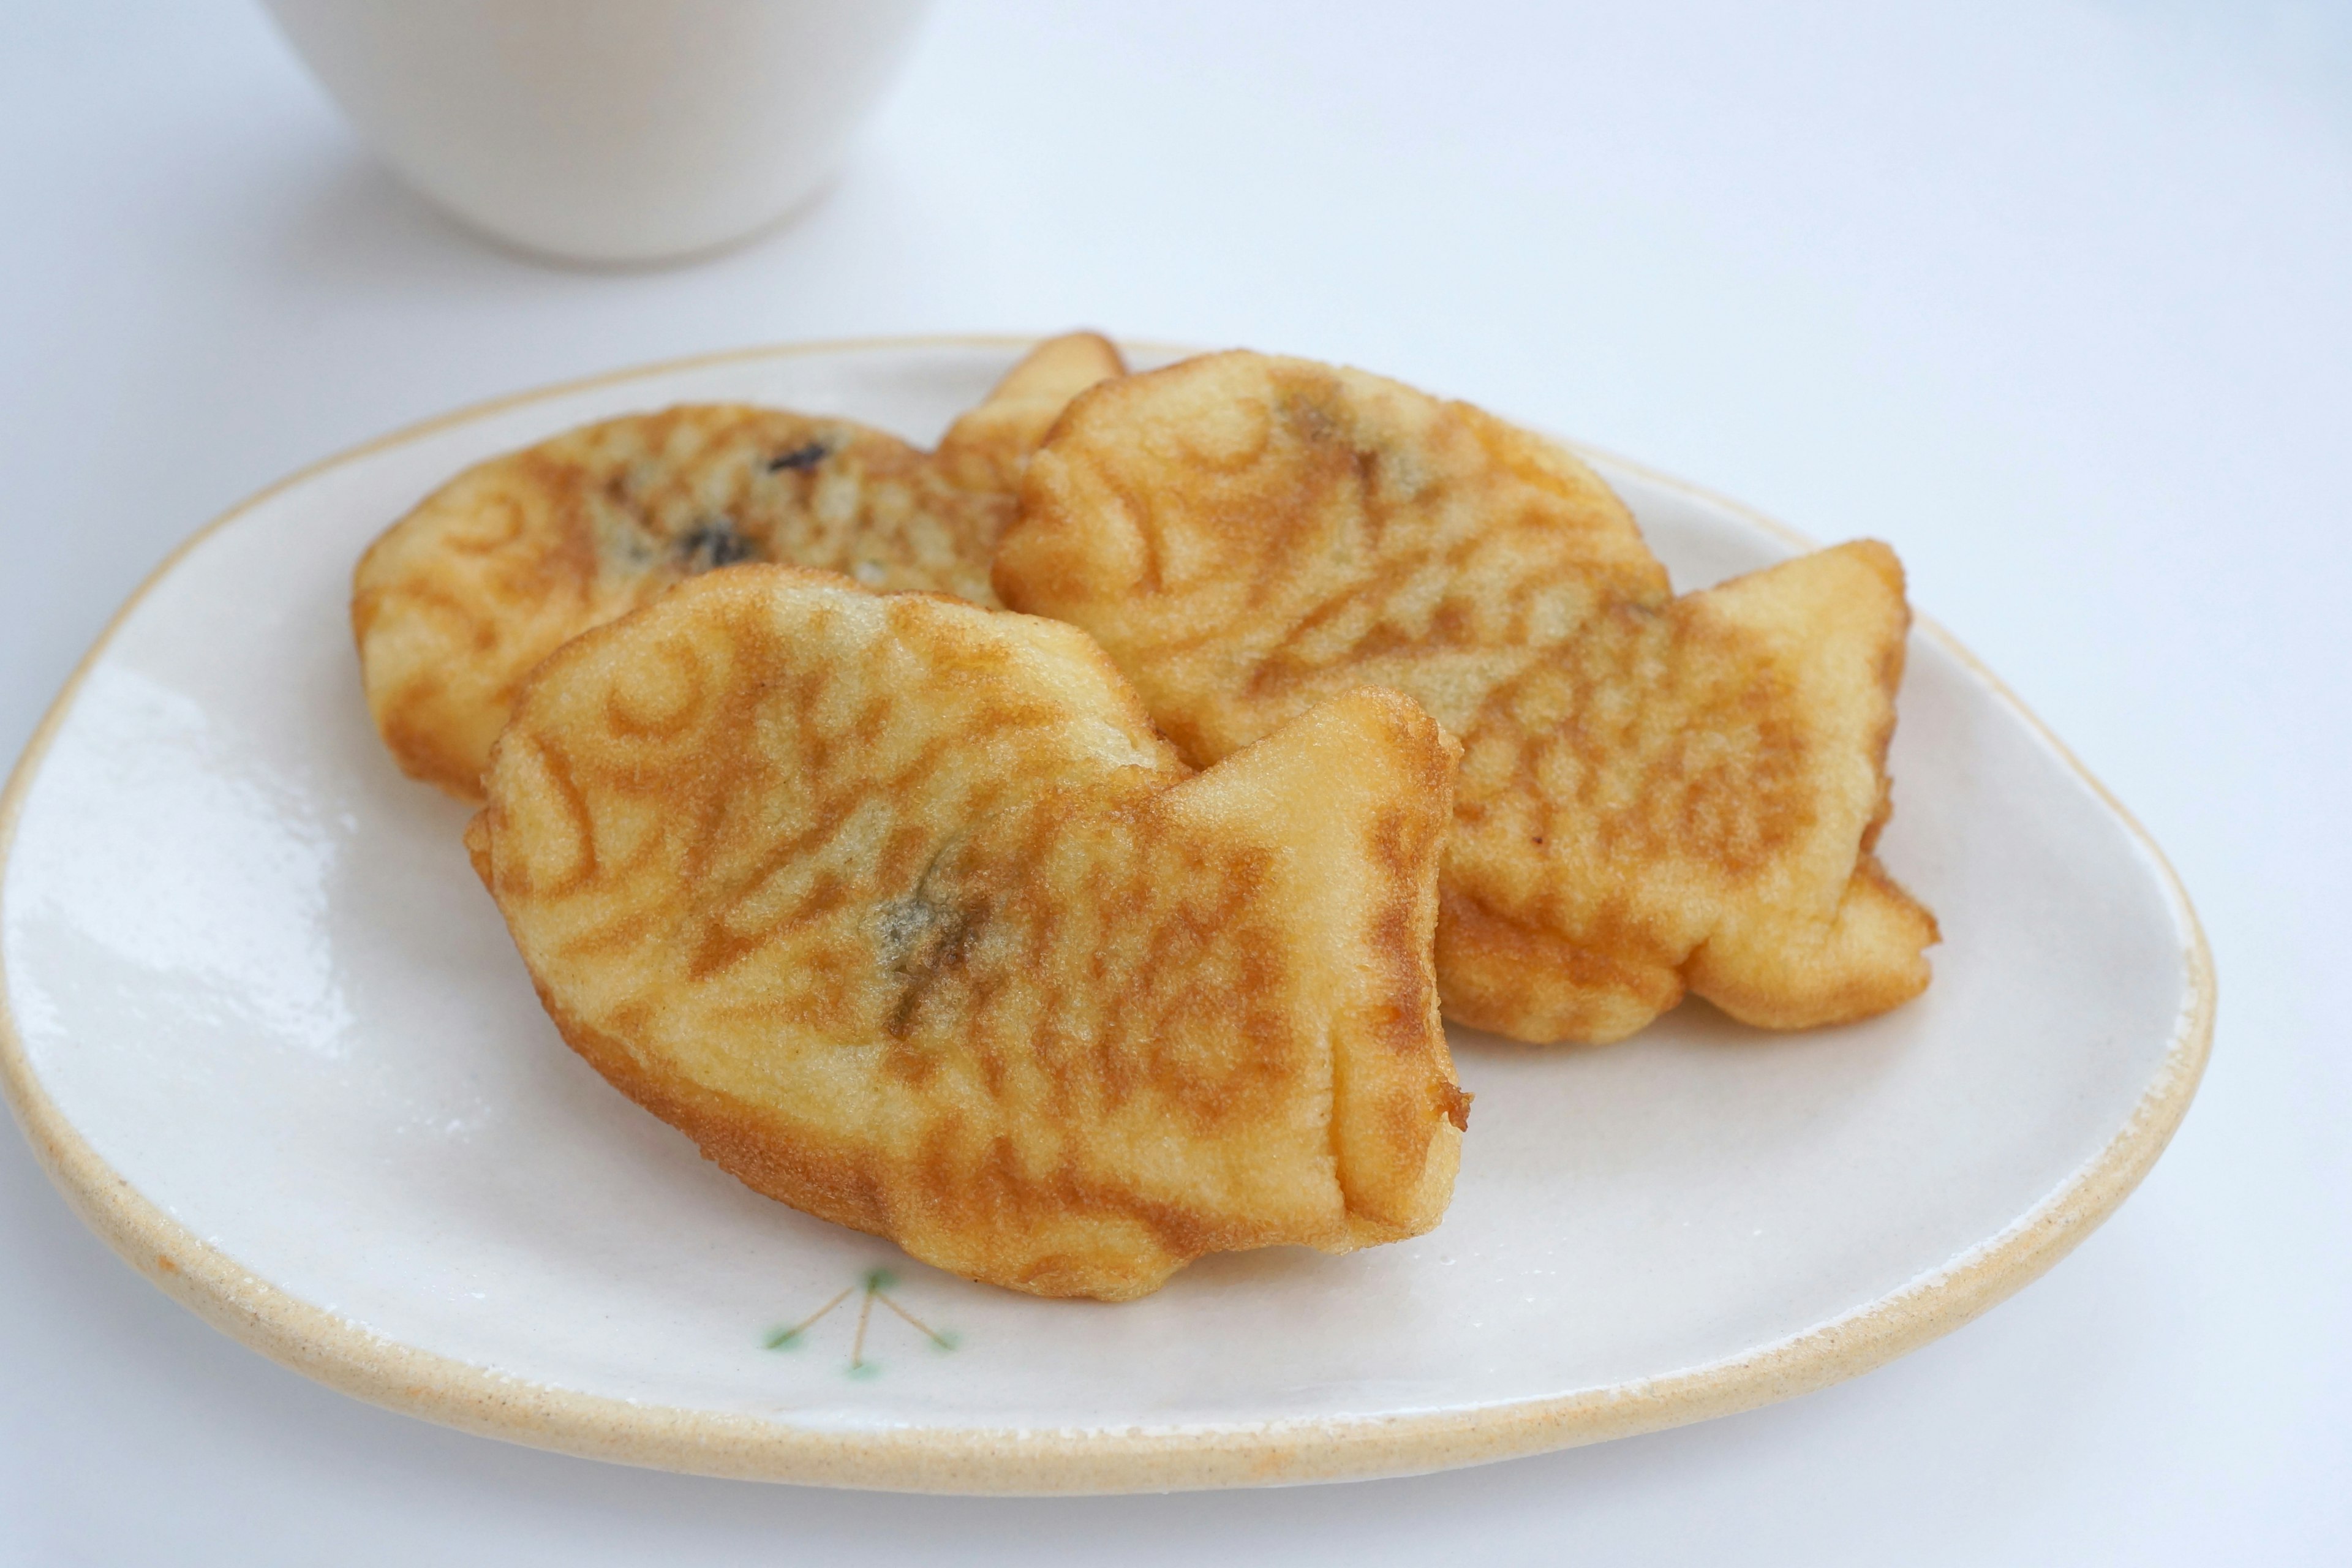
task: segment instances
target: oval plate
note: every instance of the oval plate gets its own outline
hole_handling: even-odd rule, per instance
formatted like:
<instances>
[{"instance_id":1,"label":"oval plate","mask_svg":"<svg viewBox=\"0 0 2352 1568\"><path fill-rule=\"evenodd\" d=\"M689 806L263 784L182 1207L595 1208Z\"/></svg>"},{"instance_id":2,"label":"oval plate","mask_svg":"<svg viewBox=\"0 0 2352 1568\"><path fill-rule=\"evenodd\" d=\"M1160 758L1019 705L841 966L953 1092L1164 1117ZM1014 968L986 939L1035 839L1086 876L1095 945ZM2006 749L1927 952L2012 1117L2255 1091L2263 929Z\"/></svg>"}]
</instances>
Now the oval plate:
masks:
<instances>
[{"instance_id":1,"label":"oval plate","mask_svg":"<svg viewBox=\"0 0 2352 1568\"><path fill-rule=\"evenodd\" d=\"M1893 758L1898 809L1882 853L1943 921L1935 983L1924 999L1868 1025L1790 1036L1759 1035L1692 1003L1630 1043L1602 1049L1529 1049L1457 1031L1454 1050L1477 1107L1451 1214L1431 1236L1341 1258L1288 1248L1204 1259L1138 1304L1055 1303L970 1284L743 1190L572 1057L551 1026L458 842L466 810L396 773L367 721L346 623L349 571L372 536L459 468L584 421L686 401L741 400L847 415L929 441L1012 361L1015 341L928 340L775 348L628 372L460 412L322 463L218 519L164 563L118 616L46 718L0 802L0 1077L40 1159L87 1222L154 1281L229 1334L346 1393L462 1428L584 1455L702 1473L956 1492L1159 1489L1411 1473L1597 1440L1749 1408L1863 1372L1952 1329L2030 1281L2110 1213L2155 1161L2193 1096L2211 1034L2210 962L2189 903L2152 842L1989 673L1932 626L1915 636ZM1805 542L1744 509L1603 454L1593 454L1685 590L1782 558Z\"/></svg>"}]
</instances>

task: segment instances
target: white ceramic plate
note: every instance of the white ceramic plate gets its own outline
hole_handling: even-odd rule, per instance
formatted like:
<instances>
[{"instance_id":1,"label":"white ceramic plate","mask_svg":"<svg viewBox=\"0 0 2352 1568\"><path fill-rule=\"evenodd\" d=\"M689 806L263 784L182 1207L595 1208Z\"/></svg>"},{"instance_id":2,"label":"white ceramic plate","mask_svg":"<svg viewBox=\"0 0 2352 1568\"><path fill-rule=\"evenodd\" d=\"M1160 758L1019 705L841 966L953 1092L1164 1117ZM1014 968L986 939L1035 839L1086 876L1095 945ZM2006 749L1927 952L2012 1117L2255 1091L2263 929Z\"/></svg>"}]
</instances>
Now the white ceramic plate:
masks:
<instances>
[{"instance_id":1,"label":"white ceramic plate","mask_svg":"<svg viewBox=\"0 0 2352 1568\"><path fill-rule=\"evenodd\" d=\"M2192 1096L2210 1038L2213 985L2194 915L2153 845L1991 677L1932 626L1915 638L1893 761L1898 806L1884 857L1939 914L1947 938L1925 998L1872 1024L1782 1037L1749 1031L1694 1003L1624 1046L1531 1049L1456 1032L1456 1062L1477 1100L1452 1212L1432 1236L1339 1258L1289 1248L1204 1259L1138 1304L1047 1302L967 1283L749 1193L605 1085L557 1038L458 843L465 810L395 773L367 722L346 624L348 574L369 538L464 465L586 420L688 400L745 400L851 415L928 441L1012 360L1016 343L955 340L774 349L623 374L454 415L310 468L217 521L157 572L88 658L26 752L0 810L0 1075L37 1152L81 1214L139 1268L228 1333L357 1396L480 1432L594 1456L709 1473L908 1489L1043 1491L1194 1487L1412 1472L1622 1435L1754 1406L1865 1370L1953 1328L2034 1278L2112 1210L2155 1160ZM1786 556L1792 538L1738 506L1596 454L1685 589Z\"/></svg>"}]
</instances>

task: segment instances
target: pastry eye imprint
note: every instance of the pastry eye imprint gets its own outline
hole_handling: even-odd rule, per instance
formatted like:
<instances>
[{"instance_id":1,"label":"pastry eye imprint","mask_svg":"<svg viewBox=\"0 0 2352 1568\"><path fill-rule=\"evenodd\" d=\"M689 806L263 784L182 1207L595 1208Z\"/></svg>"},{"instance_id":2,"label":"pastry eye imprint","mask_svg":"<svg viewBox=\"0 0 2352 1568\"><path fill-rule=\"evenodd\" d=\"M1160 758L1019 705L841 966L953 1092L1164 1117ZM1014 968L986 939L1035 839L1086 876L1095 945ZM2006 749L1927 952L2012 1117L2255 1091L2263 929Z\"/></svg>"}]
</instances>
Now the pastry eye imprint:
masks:
<instances>
[{"instance_id":1,"label":"pastry eye imprint","mask_svg":"<svg viewBox=\"0 0 2352 1568\"><path fill-rule=\"evenodd\" d=\"M1927 985L1933 918L1885 874L1872 849L1890 807L1885 763L1908 619L1900 565L1884 544L1850 543L1677 599L1621 501L1572 454L1480 412L1356 371L1235 352L1102 385L1077 399L1028 466L1020 519L1002 542L992 580L1010 606L1073 622L1097 637L1190 761L1211 764L1344 688L1376 683L1413 695L1465 748L1441 891L1435 963L1449 1016L1524 1039L1604 1041L1633 1034L1691 989L1749 1023L1793 1028L1864 1017L1906 1001Z\"/></svg>"},{"instance_id":2,"label":"pastry eye imprint","mask_svg":"<svg viewBox=\"0 0 2352 1568\"><path fill-rule=\"evenodd\" d=\"M1202 773L1179 760L1102 652L1073 627L925 595L877 595L831 574L753 564L704 577L562 647L534 673L495 750L467 845L563 1037L598 1070L754 1189L824 1218L894 1238L917 1258L973 1279L1045 1295L1131 1299L1203 1252L1293 1243L1339 1252L1428 1230L1448 1204L1466 1112L1440 1026L1429 951L1455 748L1424 712L1394 691L1347 690Z\"/></svg>"},{"instance_id":3,"label":"pastry eye imprint","mask_svg":"<svg viewBox=\"0 0 2352 1568\"><path fill-rule=\"evenodd\" d=\"M404 770L467 800L479 800L481 768L526 675L565 640L652 601L682 579L720 567L761 560L840 571L874 588L944 592L993 605L987 569L1030 452L1076 390L1124 369L1107 340L1081 332L1040 344L928 455L890 435L845 420L738 405L696 405L602 422L474 468L435 493L375 542L355 570L352 615L369 703L381 736Z\"/></svg>"}]
</instances>

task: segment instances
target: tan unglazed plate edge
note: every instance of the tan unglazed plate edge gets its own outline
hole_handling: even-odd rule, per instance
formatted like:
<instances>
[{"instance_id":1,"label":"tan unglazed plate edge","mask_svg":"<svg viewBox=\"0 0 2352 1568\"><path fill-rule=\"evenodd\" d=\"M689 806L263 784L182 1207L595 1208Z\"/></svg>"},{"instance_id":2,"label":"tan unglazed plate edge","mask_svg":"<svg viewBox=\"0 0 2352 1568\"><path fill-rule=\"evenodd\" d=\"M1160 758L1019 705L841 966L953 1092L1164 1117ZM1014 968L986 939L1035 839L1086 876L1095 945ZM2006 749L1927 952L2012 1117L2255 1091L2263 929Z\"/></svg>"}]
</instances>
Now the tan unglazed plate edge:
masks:
<instances>
[{"instance_id":1,"label":"tan unglazed plate edge","mask_svg":"<svg viewBox=\"0 0 2352 1568\"><path fill-rule=\"evenodd\" d=\"M1419 1473L1620 1437L1731 1414L1809 1392L1873 1369L1961 1326L2039 1277L2108 1216L2151 1168L2184 1117L2208 1059L2216 1009L2211 954L2185 890L2155 842L1995 675L1942 628L1922 618L1916 629L1957 658L2072 769L2126 827L2160 875L2185 942L2186 998L2164 1057L2121 1131L2001 1234L1862 1309L1753 1352L1667 1375L1550 1398L1389 1416L1096 1429L814 1431L751 1416L643 1404L530 1384L387 1340L290 1295L193 1235L108 1164L62 1115L33 1074L0 972L0 1081L38 1160L81 1218L147 1278L211 1324L278 1362L350 1395L464 1430L585 1457L692 1473L824 1485L943 1492L1090 1493L1289 1483ZM272 496L342 465L516 406L634 378L747 360L864 350L1026 346L1016 337L940 336L811 342L707 354L625 370L499 398L412 426L303 468L215 519L168 554L117 612L48 710L0 795L0 879L32 781L85 679L131 611L199 543ZM1588 447L1591 454L1744 519L1801 549L1814 542L1743 505ZM1139 352L1184 352L1173 346L1135 342Z\"/></svg>"}]
</instances>

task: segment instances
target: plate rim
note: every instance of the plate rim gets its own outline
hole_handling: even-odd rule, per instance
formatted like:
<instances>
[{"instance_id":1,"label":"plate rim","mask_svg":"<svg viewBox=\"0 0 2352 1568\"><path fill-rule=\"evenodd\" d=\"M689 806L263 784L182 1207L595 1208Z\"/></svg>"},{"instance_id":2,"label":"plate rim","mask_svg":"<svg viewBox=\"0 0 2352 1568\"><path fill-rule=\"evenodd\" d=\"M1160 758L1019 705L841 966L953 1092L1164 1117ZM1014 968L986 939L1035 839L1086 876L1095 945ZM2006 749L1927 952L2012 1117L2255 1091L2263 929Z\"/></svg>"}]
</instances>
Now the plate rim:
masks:
<instances>
[{"instance_id":1,"label":"plate rim","mask_svg":"<svg viewBox=\"0 0 2352 1568\"><path fill-rule=\"evenodd\" d=\"M719 1477L907 1491L1019 1494L1129 1492L1321 1481L1420 1473L1612 1439L1752 1409L1862 1374L1963 1325L2037 1279L2108 1217L2151 1168L2183 1120L2210 1058L2217 994L2210 949L2185 888L2153 837L2000 679L1941 626L1922 615L1914 629L1952 656L2034 733L2118 821L2158 874L2183 940L2185 1000L2164 1055L2127 1118L2107 1144L2000 1233L1853 1310L1747 1352L1671 1373L1562 1394L1407 1414L1109 1427L915 1426L853 1431L811 1429L768 1417L663 1405L535 1384L379 1335L256 1276L182 1225L105 1162L59 1110L34 1073L10 1005L5 949L0 949L0 1089L41 1166L77 1215L151 1282L219 1331L294 1371L369 1403L469 1432L587 1458ZM271 500L335 468L517 407L637 379L761 359L960 348L1024 349L1042 340L1024 334L919 334L791 342L667 359L510 393L410 424L302 467L221 512L173 548L114 612L44 713L0 793L0 900L26 797L86 679L135 609L203 542ZM1817 542L1749 506L1587 443L1567 441L1571 449L1732 513L1801 550ZM1184 345L1120 338L1121 346L1150 353L1194 353Z\"/></svg>"}]
</instances>

